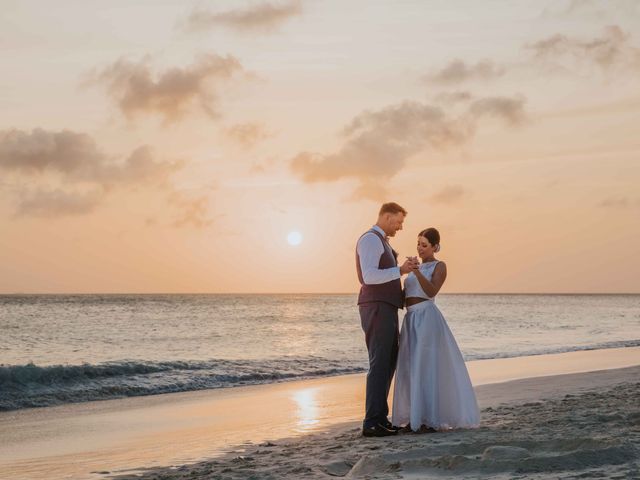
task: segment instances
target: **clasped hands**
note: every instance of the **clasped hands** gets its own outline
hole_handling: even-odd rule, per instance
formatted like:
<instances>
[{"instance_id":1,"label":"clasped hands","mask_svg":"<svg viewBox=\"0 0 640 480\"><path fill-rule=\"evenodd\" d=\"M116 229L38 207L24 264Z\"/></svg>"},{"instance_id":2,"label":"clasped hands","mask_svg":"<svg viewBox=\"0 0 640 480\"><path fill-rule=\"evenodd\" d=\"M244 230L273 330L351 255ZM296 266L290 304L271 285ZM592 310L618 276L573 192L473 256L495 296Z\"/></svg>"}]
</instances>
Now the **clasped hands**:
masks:
<instances>
[{"instance_id":1,"label":"clasped hands","mask_svg":"<svg viewBox=\"0 0 640 480\"><path fill-rule=\"evenodd\" d=\"M417 257L413 256L414 257L406 257L406 261L404 262L400 268L400 273L403 274L407 274L418 269L420 264Z\"/></svg>"}]
</instances>

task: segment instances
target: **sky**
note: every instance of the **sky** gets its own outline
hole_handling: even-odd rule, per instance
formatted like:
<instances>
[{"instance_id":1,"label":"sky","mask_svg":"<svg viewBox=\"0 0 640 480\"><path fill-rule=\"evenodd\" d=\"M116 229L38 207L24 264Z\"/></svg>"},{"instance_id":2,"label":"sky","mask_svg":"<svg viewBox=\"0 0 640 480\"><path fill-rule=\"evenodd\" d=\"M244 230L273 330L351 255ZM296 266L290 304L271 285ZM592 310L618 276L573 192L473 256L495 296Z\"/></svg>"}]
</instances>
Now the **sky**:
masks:
<instances>
[{"instance_id":1,"label":"sky","mask_svg":"<svg viewBox=\"0 0 640 480\"><path fill-rule=\"evenodd\" d=\"M448 276L443 293L640 293L640 2L633 0L382 1L378 0L180 1L61 1L48 7L35 0L0 0L0 266L0 293L352 293L358 290L354 253L356 239L375 222L380 204L393 200L409 211L402 229L391 242L402 256L415 255L417 233L426 227L437 227L442 237L439 258L448 264ZM302 235L298 246L287 243L291 231Z\"/></svg>"}]
</instances>

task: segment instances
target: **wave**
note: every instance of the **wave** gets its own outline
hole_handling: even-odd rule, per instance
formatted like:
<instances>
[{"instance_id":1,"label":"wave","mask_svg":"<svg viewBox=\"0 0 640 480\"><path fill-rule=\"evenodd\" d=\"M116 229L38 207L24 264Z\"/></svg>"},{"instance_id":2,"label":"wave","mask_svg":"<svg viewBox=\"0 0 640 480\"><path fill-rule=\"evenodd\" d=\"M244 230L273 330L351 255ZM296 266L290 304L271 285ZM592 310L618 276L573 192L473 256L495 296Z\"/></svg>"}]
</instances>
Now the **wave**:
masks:
<instances>
[{"instance_id":1,"label":"wave","mask_svg":"<svg viewBox=\"0 0 640 480\"><path fill-rule=\"evenodd\" d=\"M466 352L464 355L466 361L475 360L481 360L503 358L511 358L565 353L579 351L583 351L607 349L617 348L640 347L640 339L634 339L636 340L615 341L598 343L586 345L546 348L535 349L512 352L500 352L482 353Z\"/></svg>"},{"instance_id":2,"label":"wave","mask_svg":"<svg viewBox=\"0 0 640 480\"><path fill-rule=\"evenodd\" d=\"M137 396L220 388L314 377L340 375L365 371L364 366L344 366L335 361L312 357L282 359L233 361L229 360L148 362L144 361L122 361L97 364L39 366L32 363L24 365L0 365L0 411L57 405L69 403Z\"/></svg>"},{"instance_id":3,"label":"wave","mask_svg":"<svg viewBox=\"0 0 640 480\"><path fill-rule=\"evenodd\" d=\"M236 360L216 359L204 361L161 361L124 360L94 364L38 366L32 363L24 365L0 365L0 411L49 406L70 403L167 393L190 391L279 382L283 381L363 372L367 370L366 355L357 363L346 359L334 360L314 356L253 360ZM640 339L634 340L607 342L588 345L540 349L516 352L465 352L465 360L477 360L563 353L573 351L634 347L640 346Z\"/></svg>"}]
</instances>

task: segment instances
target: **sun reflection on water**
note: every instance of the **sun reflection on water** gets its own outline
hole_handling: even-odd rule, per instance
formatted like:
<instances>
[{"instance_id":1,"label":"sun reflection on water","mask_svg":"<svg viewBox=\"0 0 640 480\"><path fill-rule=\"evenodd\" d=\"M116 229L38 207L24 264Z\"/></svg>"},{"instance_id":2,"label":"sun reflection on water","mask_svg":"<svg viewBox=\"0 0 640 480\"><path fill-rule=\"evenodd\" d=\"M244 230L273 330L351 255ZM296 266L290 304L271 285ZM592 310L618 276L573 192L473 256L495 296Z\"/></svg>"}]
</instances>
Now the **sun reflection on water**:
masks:
<instances>
[{"instance_id":1,"label":"sun reflection on water","mask_svg":"<svg viewBox=\"0 0 640 480\"><path fill-rule=\"evenodd\" d=\"M297 408L296 412L297 420L296 430L302 432L307 432L313 430L319 423L318 414L319 412L316 397L318 388L308 388L306 389L298 390L293 394L293 398L296 403Z\"/></svg>"}]
</instances>

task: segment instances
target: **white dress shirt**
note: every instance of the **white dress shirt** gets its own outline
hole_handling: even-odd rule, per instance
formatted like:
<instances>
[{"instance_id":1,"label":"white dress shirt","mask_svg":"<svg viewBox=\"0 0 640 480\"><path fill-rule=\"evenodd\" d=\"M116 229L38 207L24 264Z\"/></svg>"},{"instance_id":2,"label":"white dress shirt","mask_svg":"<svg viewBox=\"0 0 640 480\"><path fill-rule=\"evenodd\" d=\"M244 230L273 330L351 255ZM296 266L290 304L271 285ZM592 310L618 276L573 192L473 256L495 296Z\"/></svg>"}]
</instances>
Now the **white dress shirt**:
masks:
<instances>
[{"instance_id":1,"label":"white dress shirt","mask_svg":"<svg viewBox=\"0 0 640 480\"><path fill-rule=\"evenodd\" d=\"M367 232L359 239L356 249L359 258L362 275L365 284L380 284L401 278L400 269L398 266L385 269L378 269L380 259L386 248L393 255L391 247L386 241L382 242L380 238L372 232ZM383 238L386 238L386 234L379 226L375 225L371 228L381 234Z\"/></svg>"}]
</instances>

